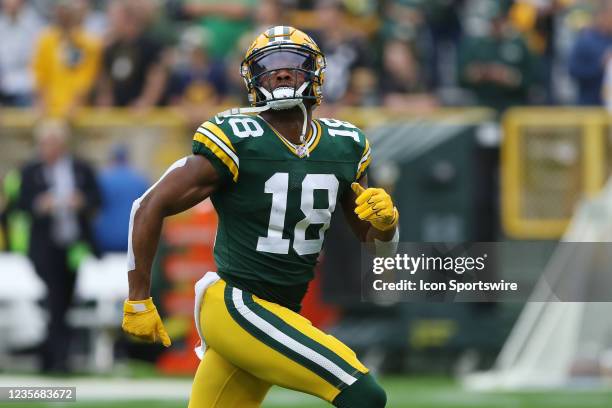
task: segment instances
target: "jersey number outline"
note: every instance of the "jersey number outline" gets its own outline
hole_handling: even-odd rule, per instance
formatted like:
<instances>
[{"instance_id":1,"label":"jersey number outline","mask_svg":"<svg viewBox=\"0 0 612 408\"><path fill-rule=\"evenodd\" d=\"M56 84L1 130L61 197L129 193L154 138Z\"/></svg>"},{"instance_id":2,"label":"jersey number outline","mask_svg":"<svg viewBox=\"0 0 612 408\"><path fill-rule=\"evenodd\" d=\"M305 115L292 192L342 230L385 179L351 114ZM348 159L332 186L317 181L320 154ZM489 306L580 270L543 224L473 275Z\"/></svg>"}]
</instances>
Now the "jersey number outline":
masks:
<instances>
[{"instance_id":1,"label":"jersey number outline","mask_svg":"<svg viewBox=\"0 0 612 408\"><path fill-rule=\"evenodd\" d=\"M319 120L328 126L328 134L333 137L337 136L350 137L356 142L359 143L359 134L356 129L358 128L349 122L342 121L335 119L320 118ZM344 127L349 129L336 129Z\"/></svg>"},{"instance_id":2,"label":"jersey number outline","mask_svg":"<svg viewBox=\"0 0 612 408\"><path fill-rule=\"evenodd\" d=\"M293 236L293 248L298 255L314 254L321 251L324 235L330 224L331 216L335 209L339 184L338 179L332 174L307 174L302 183L300 208L305 217L296 224ZM289 180L289 173L276 173L265 182L265 193L272 194L272 203L267 236L258 238L256 251L280 254L288 254L291 240L287 238L283 238L283 234L287 204ZM326 190L328 194L328 208L314 208L314 190ZM306 239L306 230L312 224L322 224L319 230L319 238L311 239Z\"/></svg>"},{"instance_id":3,"label":"jersey number outline","mask_svg":"<svg viewBox=\"0 0 612 408\"><path fill-rule=\"evenodd\" d=\"M230 125L235 136L240 138L255 137L259 137L264 134L264 130L261 126L255 119L246 117L231 117L228 122Z\"/></svg>"}]
</instances>

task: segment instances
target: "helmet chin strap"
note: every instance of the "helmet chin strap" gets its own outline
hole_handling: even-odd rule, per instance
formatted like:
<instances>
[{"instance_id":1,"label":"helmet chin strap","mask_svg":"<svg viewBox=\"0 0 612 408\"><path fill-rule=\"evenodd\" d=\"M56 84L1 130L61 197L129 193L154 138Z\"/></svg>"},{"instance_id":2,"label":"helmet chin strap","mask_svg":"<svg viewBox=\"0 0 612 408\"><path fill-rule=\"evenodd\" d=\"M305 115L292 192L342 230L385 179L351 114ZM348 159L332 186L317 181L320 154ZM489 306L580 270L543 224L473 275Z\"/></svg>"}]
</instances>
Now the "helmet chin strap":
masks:
<instances>
[{"instance_id":1,"label":"helmet chin strap","mask_svg":"<svg viewBox=\"0 0 612 408\"><path fill-rule=\"evenodd\" d=\"M303 145L306 142L305 137L306 139L306 134L308 126L308 114L302 99L298 106L301 109L304 116L303 126L302 127L302 131L300 135L300 140ZM307 149L307 156L309 156L309 153Z\"/></svg>"},{"instance_id":2,"label":"helmet chin strap","mask_svg":"<svg viewBox=\"0 0 612 408\"><path fill-rule=\"evenodd\" d=\"M257 107L246 107L232 108L216 114L220 117L224 117L233 115L246 114L259 113L271 109L268 105Z\"/></svg>"},{"instance_id":3,"label":"helmet chin strap","mask_svg":"<svg viewBox=\"0 0 612 408\"><path fill-rule=\"evenodd\" d=\"M304 120L300 137L300 142L305 144L305 139L308 127L308 114L302 98L302 93L311 82L305 81L297 90L287 87L280 87L271 92L262 87L257 88L266 97L267 101L266 105L258 107L249 107L231 108L216 115L222 117L239 114L245 114L260 113L270 109L277 110L284 110L292 108L296 106L300 108L304 116ZM308 150L306 155L309 156ZM291 94L287 93L291 90ZM270 99L278 99L276 100L268 100Z\"/></svg>"}]
</instances>

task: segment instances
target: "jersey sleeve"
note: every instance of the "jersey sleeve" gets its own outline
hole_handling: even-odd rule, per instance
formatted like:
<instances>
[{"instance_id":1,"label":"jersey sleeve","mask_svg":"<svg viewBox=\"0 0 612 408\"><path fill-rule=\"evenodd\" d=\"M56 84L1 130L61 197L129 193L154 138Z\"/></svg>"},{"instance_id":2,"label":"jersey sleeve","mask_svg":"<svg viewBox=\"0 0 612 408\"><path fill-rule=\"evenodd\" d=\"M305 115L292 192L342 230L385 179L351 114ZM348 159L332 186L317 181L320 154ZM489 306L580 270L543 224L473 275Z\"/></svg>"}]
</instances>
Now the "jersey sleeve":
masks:
<instances>
[{"instance_id":1,"label":"jersey sleeve","mask_svg":"<svg viewBox=\"0 0 612 408\"><path fill-rule=\"evenodd\" d=\"M230 139L222 129L211 121L207 121L200 126L195 133L193 138L192 147L193 154L201 155L207 158L215 168L223 181L231 180L237 182L239 174L239 159L236 148L232 143Z\"/></svg>"},{"instance_id":2,"label":"jersey sleeve","mask_svg":"<svg viewBox=\"0 0 612 408\"><path fill-rule=\"evenodd\" d=\"M368 168L370 164L372 159L371 155L371 151L369 142L362 133L365 142L365 146L363 150L359 161L357 166L357 170L355 180L359 180L365 173L366 169Z\"/></svg>"},{"instance_id":3,"label":"jersey sleeve","mask_svg":"<svg viewBox=\"0 0 612 408\"><path fill-rule=\"evenodd\" d=\"M335 139L335 146L346 155L345 157L355 163L355 181L359 180L365 173L371 162L371 151L369 142L361 129L349 122L331 118L321 118L316 120L320 122L328 135Z\"/></svg>"}]
</instances>

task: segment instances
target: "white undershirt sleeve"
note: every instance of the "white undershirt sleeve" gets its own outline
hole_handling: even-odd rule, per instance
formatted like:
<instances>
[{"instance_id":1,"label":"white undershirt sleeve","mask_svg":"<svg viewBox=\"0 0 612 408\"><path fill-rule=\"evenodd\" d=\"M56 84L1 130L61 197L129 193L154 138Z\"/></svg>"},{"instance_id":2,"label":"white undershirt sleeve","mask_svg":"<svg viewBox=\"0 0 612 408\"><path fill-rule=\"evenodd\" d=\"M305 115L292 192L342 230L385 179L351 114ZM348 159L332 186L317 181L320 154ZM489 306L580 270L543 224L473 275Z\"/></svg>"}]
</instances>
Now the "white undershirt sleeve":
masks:
<instances>
[{"instance_id":1,"label":"white undershirt sleeve","mask_svg":"<svg viewBox=\"0 0 612 408\"><path fill-rule=\"evenodd\" d=\"M128 272L135 269L135 256L134 256L132 240L133 224L136 213L138 210L142 201L159 183L163 179L171 172L176 169L185 166L187 161L187 157L178 160L171 165L165 172L160 179L145 192L142 196L135 200L132 206L130 215L129 226L128 246L127 261Z\"/></svg>"}]
</instances>

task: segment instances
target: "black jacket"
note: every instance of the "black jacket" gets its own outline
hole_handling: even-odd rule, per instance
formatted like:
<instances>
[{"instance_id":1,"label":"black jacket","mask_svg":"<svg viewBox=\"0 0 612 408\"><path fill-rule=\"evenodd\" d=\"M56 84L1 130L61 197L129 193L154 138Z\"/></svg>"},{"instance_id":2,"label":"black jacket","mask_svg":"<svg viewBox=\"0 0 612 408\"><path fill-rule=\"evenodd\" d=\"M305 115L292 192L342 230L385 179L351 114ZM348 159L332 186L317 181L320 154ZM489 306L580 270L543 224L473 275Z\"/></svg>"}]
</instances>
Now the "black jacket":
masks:
<instances>
[{"instance_id":1,"label":"black jacket","mask_svg":"<svg viewBox=\"0 0 612 408\"><path fill-rule=\"evenodd\" d=\"M52 220L50 216L38 214L34 208L37 197L49 189L49 186L44 173L44 165L39 161L35 161L25 165L21 171L21 188L17 206L31 215L31 223L29 253L31 258L35 258L41 253L45 253L44 248L52 244L51 236ZM76 190L83 194L85 201L85 205L78 213L79 235L78 240L89 244L96 256L97 252L92 234L91 222L94 215L101 203L101 196L93 168L86 162L73 157L72 162Z\"/></svg>"}]
</instances>

